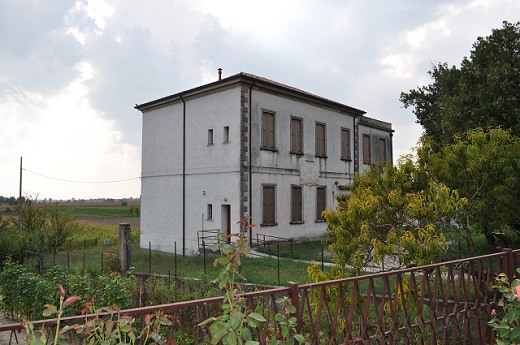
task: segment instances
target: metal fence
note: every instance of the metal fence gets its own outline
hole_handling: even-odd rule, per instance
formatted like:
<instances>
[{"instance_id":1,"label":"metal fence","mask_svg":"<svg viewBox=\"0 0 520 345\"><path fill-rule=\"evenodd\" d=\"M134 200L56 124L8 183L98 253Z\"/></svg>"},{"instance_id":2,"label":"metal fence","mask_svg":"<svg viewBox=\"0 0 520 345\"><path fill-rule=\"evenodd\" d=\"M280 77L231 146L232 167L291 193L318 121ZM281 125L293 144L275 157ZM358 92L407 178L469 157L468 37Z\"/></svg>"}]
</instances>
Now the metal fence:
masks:
<instances>
[{"instance_id":1,"label":"metal fence","mask_svg":"<svg viewBox=\"0 0 520 345\"><path fill-rule=\"evenodd\" d=\"M517 276L515 270L519 262L520 250L504 250L499 253L425 266L303 285L290 282L283 288L246 293L248 306L264 315L267 322L257 329L254 336L262 345L277 337L280 328L274 319L278 307L275 302L278 297L285 295L291 298L296 307L297 329L305 338L307 344L490 344L494 342L494 334L487 325L492 309L501 310L497 306L501 296L492 286L497 273L504 272L512 280ZM221 297L124 310L122 314L141 316L157 311L165 311L173 315L172 333L181 331L183 338L180 343L187 344L187 335L193 332L195 345L208 339L208 328L196 325L215 313L220 313ZM0 326L0 331L14 331L23 327L19 324ZM64 322L80 322L85 320L85 316L65 318ZM55 320L34 321L34 325L52 324Z\"/></svg>"}]
</instances>

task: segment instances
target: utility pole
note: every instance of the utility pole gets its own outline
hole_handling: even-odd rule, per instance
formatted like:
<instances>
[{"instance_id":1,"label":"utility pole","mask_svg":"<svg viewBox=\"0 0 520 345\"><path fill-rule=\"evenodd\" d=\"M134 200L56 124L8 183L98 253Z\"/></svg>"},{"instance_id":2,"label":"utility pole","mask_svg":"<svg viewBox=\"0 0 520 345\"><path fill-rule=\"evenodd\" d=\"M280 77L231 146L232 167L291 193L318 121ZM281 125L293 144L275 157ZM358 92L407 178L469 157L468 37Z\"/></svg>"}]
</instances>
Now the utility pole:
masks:
<instances>
[{"instance_id":1,"label":"utility pole","mask_svg":"<svg viewBox=\"0 0 520 345\"><path fill-rule=\"evenodd\" d=\"M19 211L19 222L18 229L19 235L22 235L22 156L20 159L20 174L19 193L19 201L18 205Z\"/></svg>"}]
</instances>

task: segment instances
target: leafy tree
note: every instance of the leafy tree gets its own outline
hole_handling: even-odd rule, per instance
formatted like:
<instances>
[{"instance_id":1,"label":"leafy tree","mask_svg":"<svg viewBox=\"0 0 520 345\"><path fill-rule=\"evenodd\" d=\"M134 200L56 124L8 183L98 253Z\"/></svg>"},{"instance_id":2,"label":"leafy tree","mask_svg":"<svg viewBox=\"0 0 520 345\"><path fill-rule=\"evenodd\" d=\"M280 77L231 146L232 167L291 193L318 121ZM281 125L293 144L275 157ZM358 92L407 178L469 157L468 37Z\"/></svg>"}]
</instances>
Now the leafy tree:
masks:
<instances>
[{"instance_id":1,"label":"leafy tree","mask_svg":"<svg viewBox=\"0 0 520 345\"><path fill-rule=\"evenodd\" d=\"M460 209L455 218L459 226L454 228L466 239L469 247L472 243L471 237L474 232L484 233L490 243L494 243L492 232L502 232L507 233L509 238L517 238L520 230L520 138L512 135L509 131L498 128L486 130L480 128L468 131L461 136L454 139L455 143L444 147L437 153L433 153L435 144L427 139L423 139L423 153L417 162L429 171L431 179L445 184L453 190L457 190L460 196L466 198L468 202L465 207ZM474 248L469 250L474 255Z\"/></svg>"},{"instance_id":2,"label":"leafy tree","mask_svg":"<svg viewBox=\"0 0 520 345\"><path fill-rule=\"evenodd\" d=\"M502 29L493 29L491 35L485 38L478 37L471 50L469 58L465 57L459 68L454 66L449 68L447 64L443 63L433 67L429 74L433 81L430 85L419 87L406 93L401 93L400 98L405 108L412 107L418 123L422 124L426 135L431 136L433 140L442 145L453 143L454 135L460 135L470 129L502 126L507 129L511 129L514 135L520 136L520 21L514 24L504 21Z\"/></svg>"},{"instance_id":3,"label":"leafy tree","mask_svg":"<svg viewBox=\"0 0 520 345\"><path fill-rule=\"evenodd\" d=\"M66 243L78 229L78 224L76 221L79 215L73 215L74 208L70 209L65 212L60 211L61 207L57 201L52 206L48 207L48 212L50 223L47 232L47 241L49 246L56 253L57 248Z\"/></svg>"},{"instance_id":4,"label":"leafy tree","mask_svg":"<svg viewBox=\"0 0 520 345\"><path fill-rule=\"evenodd\" d=\"M22 201L22 231L32 234L42 232L46 232L47 224L46 218L48 210L47 206L36 202L37 196L26 195L26 196ZM15 228L18 228L18 223L19 221L17 217L12 217L11 221ZM15 208L15 213L19 213L19 204Z\"/></svg>"},{"instance_id":5,"label":"leafy tree","mask_svg":"<svg viewBox=\"0 0 520 345\"><path fill-rule=\"evenodd\" d=\"M327 208L324 215L327 222L327 239L330 245L329 249L333 254L335 266L329 273L324 273L315 265L309 268L309 273L314 281L332 279L360 274L361 270L372 262L380 264L385 271L385 260L392 257L402 265L416 264L421 265L439 261L448 247L442 233L444 228L453 226L449 221L466 202L465 198L459 198L458 193L439 183L433 182L427 183L426 172L415 162L412 155L401 157L396 165L373 165L369 171L355 176L354 182L349 185L350 195L343 198L338 196L338 205L336 209Z\"/></svg>"},{"instance_id":6,"label":"leafy tree","mask_svg":"<svg viewBox=\"0 0 520 345\"><path fill-rule=\"evenodd\" d=\"M486 130L478 129L467 131L463 136L454 138L455 143L440 148L430 137L423 136L415 151L415 156L409 155L401 157L396 165L373 164L369 171L355 176L354 182L347 186L351 194L343 198L338 197L338 208L326 210L324 215L327 222L327 235L335 266L329 273L322 272L316 265L308 269L314 282L360 274L361 270L372 262L379 264L385 269L385 259L392 258L401 265L422 265L439 261L447 246L443 234L447 230L459 232L466 242L471 256L477 255L473 239L475 233L483 233L492 241L494 231L506 232L510 237L518 237L520 224L520 138L500 128Z\"/></svg>"}]
</instances>

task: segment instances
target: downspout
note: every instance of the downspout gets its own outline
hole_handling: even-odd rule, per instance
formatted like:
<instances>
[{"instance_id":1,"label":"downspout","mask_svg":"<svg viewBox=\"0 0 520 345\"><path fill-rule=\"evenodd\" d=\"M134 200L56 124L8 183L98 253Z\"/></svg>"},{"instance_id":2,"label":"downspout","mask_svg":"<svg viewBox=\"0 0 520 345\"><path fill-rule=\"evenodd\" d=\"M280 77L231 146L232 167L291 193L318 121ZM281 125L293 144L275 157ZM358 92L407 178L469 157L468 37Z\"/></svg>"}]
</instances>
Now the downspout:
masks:
<instances>
[{"instance_id":1,"label":"downspout","mask_svg":"<svg viewBox=\"0 0 520 345\"><path fill-rule=\"evenodd\" d=\"M186 192L185 194L186 188L186 131L186 104L181 95L178 95L183 103L183 157L182 180L182 197L183 211L182 209L183 214L182 219L183 219L182 226L182 237L183 247L182 252L183 258L185 255L185 251L186 243L185 239L186 217Z\"/></svg>"},{"instance_id":2,"label":"downspout","mask_svg":"<svg viewBox=\"0 0 520 345\"><path fill-rule=\"evenodd\" d=\"M357 138L356 133L356 120L357 116L356 114L353 118L353 130L354 150L354 172L356 172L359 170L355 168L358 167L359 161L359 138ZM357 156L356 153L356 137L357 139Z\"/></svg>"},{"instance_id":3,"label":"downspout","mask_svg":"<svg viewBox=\"0 0 520 345\"><path fill-rule=\"evenodd\" d=\"M254 79L253 83L249 89L249 110L248 114L249 116L248 123L249 143L248 141L249 149L248 147L249 157L249 163L248 161L249 169L249 208L250 224L253 224L252 217L253 217L252 202L252 151L251 153L252 147L252 123L251 125L252 117L252 89L257 81ZM250 228L250 241L250 246L252 246L252 228Z\"/></svg>"}]
</instances>

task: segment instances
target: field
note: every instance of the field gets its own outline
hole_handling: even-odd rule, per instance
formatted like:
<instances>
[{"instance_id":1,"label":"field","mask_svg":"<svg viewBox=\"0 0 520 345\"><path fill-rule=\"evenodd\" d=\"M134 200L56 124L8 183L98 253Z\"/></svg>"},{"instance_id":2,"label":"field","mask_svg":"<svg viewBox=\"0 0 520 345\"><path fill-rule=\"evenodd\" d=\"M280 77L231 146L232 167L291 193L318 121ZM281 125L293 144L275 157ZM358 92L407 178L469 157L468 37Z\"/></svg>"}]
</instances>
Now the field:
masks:
<instances>
[{"instance_id":1,"label":"field","mask_svg":"<svg viewBox=\"0 0 520 345\"><path fill-rule=\"evenodd\" d=\"M128 201L127 206L121 206L121 202L68 202L60 203L64 212L70 209L74 208L73 214L85 216L110 217L118 216L124 218L140 218L135 213L131 214L130 211L131 207L140 209L141 204L140 201ZM7 207L10 207L12 211L14 206L10 206L5 203L0 205L0 212L4 212Z\"/></svg>"}]
</instances>

